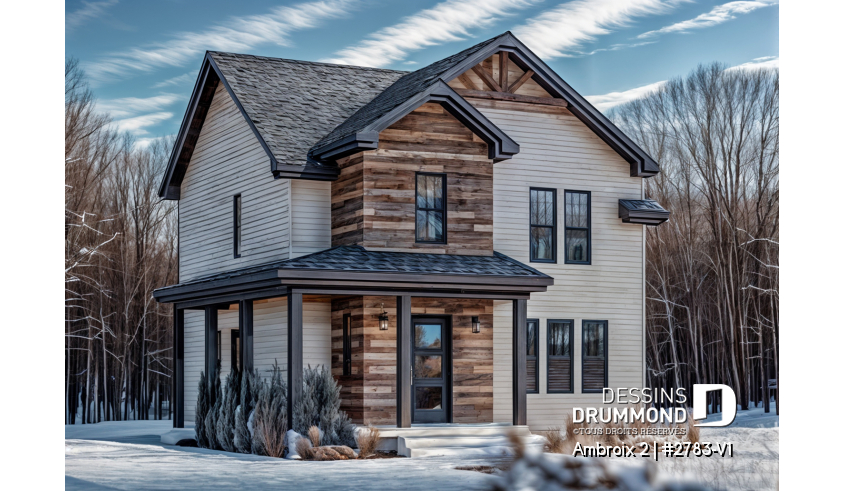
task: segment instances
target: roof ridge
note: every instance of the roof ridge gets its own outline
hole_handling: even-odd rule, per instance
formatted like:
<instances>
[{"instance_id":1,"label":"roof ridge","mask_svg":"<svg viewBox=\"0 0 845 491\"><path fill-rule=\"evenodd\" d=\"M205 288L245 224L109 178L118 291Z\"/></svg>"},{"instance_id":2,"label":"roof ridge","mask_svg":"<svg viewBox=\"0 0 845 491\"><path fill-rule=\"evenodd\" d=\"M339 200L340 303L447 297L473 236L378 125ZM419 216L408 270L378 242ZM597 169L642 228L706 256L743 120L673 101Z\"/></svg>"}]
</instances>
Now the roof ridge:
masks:
<instances>
[{"instance_id":1,"label":"roof ridge","mask_svg":"<svg viewBox=\"0 0 845 491\"><path fill-rule=\"evenodd\" d=\"M245 53L241 53L218 51L210 50L206 52L213 55L227 55L245 58L251 58L292 63L323 66L331 67L346 68L374 71L397 73L403 73L408 74L414 72L403 70L398 70L383 68L341 64L304 60L256 55Z\"/></svg>"}]
</instances>

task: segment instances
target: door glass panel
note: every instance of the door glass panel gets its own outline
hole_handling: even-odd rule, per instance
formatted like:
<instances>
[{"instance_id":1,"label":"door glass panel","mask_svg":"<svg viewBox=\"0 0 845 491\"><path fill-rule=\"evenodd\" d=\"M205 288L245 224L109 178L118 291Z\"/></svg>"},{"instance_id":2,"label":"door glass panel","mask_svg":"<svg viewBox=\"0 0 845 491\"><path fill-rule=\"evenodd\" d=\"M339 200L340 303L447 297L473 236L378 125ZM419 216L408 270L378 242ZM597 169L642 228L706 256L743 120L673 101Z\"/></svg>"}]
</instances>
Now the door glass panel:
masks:
<instances>
[{"instance_id":1,"label":"door glass panel","mask_svg":"<svg viewBox=\"0 0 845 491\"><path fill-rule=\"evenodd\" d=\"M441 409L442 395L442 387L415 387L415 403L416 409Z\"/></svg>"},{"instance_id":2,"label":"door glass panel","mask_svg":"<svg viewBox=\"0 0 845 491\"><path fill-rule=\"evenodd\" d=\"M437 349L441 348L441 326L437 324L415 324L415 347L421 349Z\"/></svg>"},{"instance_id":3,"label":"door glass panel","mask_svg":"<svg viewBox=\"0 0 845 491\"><path fill-rule=\"evenodd\" d=\"M414 378L442 378L442 361L441 356L437 355L415 355Z\"/></svg>"}]
</instances>

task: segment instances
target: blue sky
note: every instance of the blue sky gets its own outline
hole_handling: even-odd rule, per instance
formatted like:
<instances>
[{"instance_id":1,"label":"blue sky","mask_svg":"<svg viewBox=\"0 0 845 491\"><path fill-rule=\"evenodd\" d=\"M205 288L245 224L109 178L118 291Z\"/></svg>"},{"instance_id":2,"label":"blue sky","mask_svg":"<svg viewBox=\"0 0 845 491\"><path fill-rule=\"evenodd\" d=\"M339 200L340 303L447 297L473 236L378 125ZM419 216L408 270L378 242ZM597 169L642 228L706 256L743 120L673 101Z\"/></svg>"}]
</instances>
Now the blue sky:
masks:
<instances>
[{"instance_id":1,"label":"blue sky","mask_svg":"<svg viewBox=\"0 0 845 491\"><path fill-rule=\"evenodd\" d=\"M695 0L440 0L414 0L226 1L144 0L66 1L66 54L80 59L103 109L112 113L116 126L133 134L140 144L177 132L206 49L297 59L414 70L509 29L580 93L604 111L653 88L669 78L685 75L699 63L718 61L743 69L761 66L779 66L778 28L779 6L776 0L725 1Z\"/></svg>"}]
</instances>

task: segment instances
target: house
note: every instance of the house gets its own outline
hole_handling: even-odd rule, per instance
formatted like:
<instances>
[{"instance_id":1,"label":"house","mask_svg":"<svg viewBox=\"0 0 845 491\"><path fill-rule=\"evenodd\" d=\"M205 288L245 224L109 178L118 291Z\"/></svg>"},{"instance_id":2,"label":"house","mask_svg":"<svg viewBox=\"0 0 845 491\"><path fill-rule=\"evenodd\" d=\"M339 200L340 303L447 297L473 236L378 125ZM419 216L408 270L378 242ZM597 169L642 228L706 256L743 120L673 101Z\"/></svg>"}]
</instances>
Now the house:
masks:
<instances>
[{"instance_id":1,"label":"house","mask_svg":"<svg viewBox=\"0 0 845 491\"><path fill-rule=\"evenodd\" d=\"M193 420L199 376L220 362L225 374L232 365L267 373L276 362L285 369L292 406L301 394L303 366L327 366L342 387L343 408L355 422L408 428L418 423L500 423L540 430L559 425L572 407L601 405L601 388L644 386L644 311L645 225L660 225L669 213L644 196L644 180L660 172L657 163L573 89L509 31L413 72L345 66L217 52L207 52L160 189L161 198L179 201L179 283L155 290L156 300L175 304L175 428Z\"/></svg>"}]
</instances>

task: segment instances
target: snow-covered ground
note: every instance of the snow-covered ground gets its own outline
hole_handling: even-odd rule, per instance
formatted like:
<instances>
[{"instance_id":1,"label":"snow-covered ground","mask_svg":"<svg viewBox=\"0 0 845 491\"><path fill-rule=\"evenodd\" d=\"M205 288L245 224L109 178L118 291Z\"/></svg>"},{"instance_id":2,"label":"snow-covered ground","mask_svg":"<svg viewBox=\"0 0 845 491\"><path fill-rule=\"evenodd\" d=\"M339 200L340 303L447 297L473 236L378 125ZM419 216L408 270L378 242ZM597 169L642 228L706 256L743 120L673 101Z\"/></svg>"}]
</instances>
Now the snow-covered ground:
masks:
<instances>
[{"instance_id":1,"label":"snow-covered ground","mask_svg":"<svg viewBox=\"0 0 845 491\"><path fill-rule=\"evenodd\" d=\"M304 462L165 445L160 444L160 436L171 429L171 421L129 421L86 425L66 426L65 457L66 489L264 489L280 485L292 485L299 491L315 489L394 489L399 487L404 491L418 490L487 489L492 476L476 472L456 470L457 465L496 465L497 459L463 459L452 457L325 462ZM734 457L686 458L660 458L658 468L671 475L697 480L718 489L776 489L778 480L779 437L778 418L774 413L766 414L760 408L739 412L733 425L726 428L701 428L701 441L734 443Z\"/></svg>"}]
</instances>

